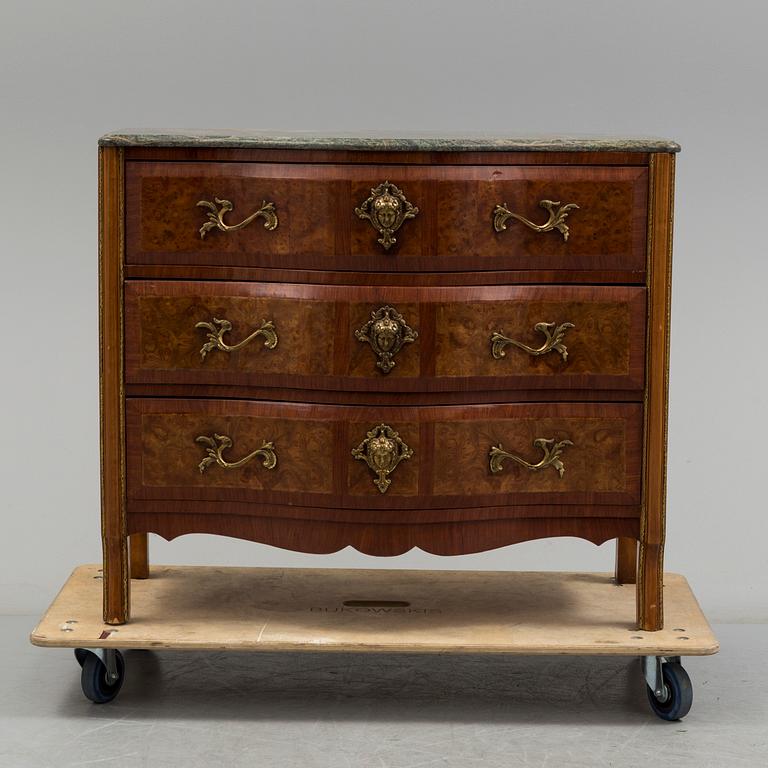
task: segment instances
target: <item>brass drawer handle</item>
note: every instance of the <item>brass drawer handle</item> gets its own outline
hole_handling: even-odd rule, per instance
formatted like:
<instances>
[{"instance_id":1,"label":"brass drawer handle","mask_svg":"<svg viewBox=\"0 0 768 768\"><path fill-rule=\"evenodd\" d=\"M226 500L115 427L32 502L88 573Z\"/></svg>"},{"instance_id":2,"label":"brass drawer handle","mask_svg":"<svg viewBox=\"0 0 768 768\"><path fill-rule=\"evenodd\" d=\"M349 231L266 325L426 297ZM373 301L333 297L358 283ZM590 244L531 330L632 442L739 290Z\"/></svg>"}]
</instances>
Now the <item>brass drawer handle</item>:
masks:
<instances>
[{"instance_id":1,"label":"brass drawer handle","mask_svg":"<svg viewBox=\"0 0 768 768\"><path fill-rule=\"evenodd\" d=\"M213 437L204 435L196 436L195 441L207 447L206 455L198 465L201 474L205 472L206 468L213 463L225 469L235 469L243 466L257 456L263 459L262 465L270 471L277 466L277 458L272 441L264 441L261 447L236 462L229 462L224 459L223 452L233 446L232 439L226 435L214 434Z\"/></svg>"},{"instance_id":2,"label":"brass drawer handle","mask_svg":"<svg viewBox=\"0 0 768 768\"><path fill-rule=\"evenodd\" d=\"M264 346L270 349L275 349L278 343L278 337L273 321L263 321L262 325L239 343L229 346L222 337L232 329L231 323L225 319L213 318L213 323L203 322L196 323L195 328L203 328L209 331L207 336L208 341L199 349L203 361L209 352L215 349L230 353L245 346L255 338L260 335L265 337Z\"/></svg>"},{"instance_id":3,"label":"brass drawer handle","mask_svg":"<svg viewBox=\"0 0 768 768\"><path fill-rule=\"evenodd\" d=\"M208 232L213 229L217 229L223 232L235 231L243 228L259 217L265 218L264 228L271 232L278 227L278 219L274 203L263 201L261 208L239 223L232 225L226 224L223 219L226 213L232 211L234 206L231 201L214 197L215 204L209 201L203 200L197 202L197 206L209 208L207 215L208 219L199 229L201 239L205 239Z\"/></svg>"},{"instance_id":4,"label":"brass drawer handle","mask_svg":"<svg viewBox=\"0 0 768 768\"><path fill-rule=\"evenodd\" d=\"M571 203L561 206L560 201L541 200L538 205L549 212L549 218L544 224L538 225L519 214L511 212L507 207L506 203L496 205L493 212L493 225L496 232L500 232L506 229L506 223L509 218L516 219L535 231L542 233L557 229L562 235L565 242L569 238L569 228L565 221L571 210L580 208L577 204Z\"/></svg>"},{"instance_id":5,"label":"brass drawer handle","mask_svg":"<svg viewBox=\"0 0 768 768\"><path fill-rule=\"evenodd\" d=\"M395 365L394 357L404 345L416 341L419 332L413 330L393 307L383 306L376 310L372 311L370 320L354 333L355 337L362 342L367 342L379 358L376 364L384 374L388 374Z\"/></svg>"},{"instance_id":6,"label":"brass drawer handle","mask_svg":"<svg viewBox=\"0 0 768 768\"><path fill-rule=\"evenodd\" d=\"M377 241L387 250L396 242L394 234L401 226L405 220L414 218L419 212L419 208L412 205L405 197L402 191L397 186L385 181L376 187L371 189L371 195L358 207L353 210L361 219L367 219L381 236Z\"/></svg>"},{"instance_id":7,"label":"brass drawer handle","mask_svg":"<svg viewBox=\"0 0 768 768\"><path fill-rule=\"evenodd\" d=\"M382 423L371 430L357 448L352 449L352 456L356 459L364 461L378 478L373 482L382 494L386 492L391 483L389 476L401 461L409 459L413 454L413 450L406 445L397 432L389 426Z\"/></svg>"},{"instance_id":8,"label":"brass drawer handle","mask_svg":"<svg viewBox=\"0 0 768 768\"><path fill-rule=\"evenodd\" d=\"M540 356L556 350L566 362L568 358L568 350L563 341L567 329L575 327L573 323L567 322L559 324L539 322L534 326L534 330L544 334L545 340L541 347L535 348L505 336L501 331L494 332L490 338L493 358L500 359L506 356L505 346L512 345L534 356Z\"/></svg>"},{"instance_id":9,"label":"brass drawer handle","mask_svg":"<svg viewBox=\"0 0 768 768\"><path fill-rule=\"evenodd\" d=\"M502 471L502 462L507 459L511 459L531 471L537 471L552 466L562 478L565 470L563 463L560 458L565 447L573 445L572 441L566 439L555 443L555 439L538 438L533 441L534 447L540 448L544 454L543 458L536 464L529 463L521 457L504 451L501 444L491 447L489 456L491 473L498 473Z\"/></svg>"}]
</instances>

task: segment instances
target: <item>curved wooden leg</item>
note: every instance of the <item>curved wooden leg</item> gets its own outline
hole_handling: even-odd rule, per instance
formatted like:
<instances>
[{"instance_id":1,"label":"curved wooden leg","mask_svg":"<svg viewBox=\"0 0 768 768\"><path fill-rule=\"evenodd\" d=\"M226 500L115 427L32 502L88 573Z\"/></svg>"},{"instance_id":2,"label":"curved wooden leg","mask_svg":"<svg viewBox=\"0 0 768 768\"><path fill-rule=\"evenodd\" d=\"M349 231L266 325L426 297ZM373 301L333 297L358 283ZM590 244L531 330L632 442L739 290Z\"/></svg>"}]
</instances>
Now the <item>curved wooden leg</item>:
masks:
<instances>
[{"instance_id":1,"label":"curved wooden leg","mask_svg":"<svg viewBox=\"0 0 768 768\"><path fill-rule=\"evenodd\" d=\"M617 584L632 584L636 583L637 573L637 553L638 549L637 542L634 538L625 537L621 537L616 540L616 549L615 580Z\"/></svg>"},{"instance_id":2,"label":"curved wooden leg","mask_svg":"<svg viewBox=\"0 0 768 768\"><path fill-rule=\"evenodd\" d=\"M134 579L144 579L149 578L148 539L148 534L144 533L129 535L130 563L130 576Z\"/></svg>"}]
</instances>

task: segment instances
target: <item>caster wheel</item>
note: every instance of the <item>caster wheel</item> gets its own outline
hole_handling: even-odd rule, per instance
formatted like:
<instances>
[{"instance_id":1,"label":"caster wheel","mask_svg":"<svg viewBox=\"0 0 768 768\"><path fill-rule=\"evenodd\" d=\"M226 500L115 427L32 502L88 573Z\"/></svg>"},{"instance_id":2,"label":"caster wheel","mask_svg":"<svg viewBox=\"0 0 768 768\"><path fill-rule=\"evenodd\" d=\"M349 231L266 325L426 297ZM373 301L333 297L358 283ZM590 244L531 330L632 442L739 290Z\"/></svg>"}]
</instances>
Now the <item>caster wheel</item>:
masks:
<instances>
[{"instance_id":1,"label":"caster wheel","mask_svg":"<svg viewBox=\"0 0 768 768\"><path fill-rule=\"evenodd\" d=\"M115 651L115 660L118 677L113 681L107 680L107 670L106 666L100 657L93 653L82 649L76 649L75 655L82 668L81 675L81 685L83 693L87 699L97 704L108 703L116 697L122 686L124 679L124 663L123 656L119 651Z\"/></svg>"},{"instance_id":2,"label":"caster wheel","mask_svg":"<svg viewBox=\"0 0 768 768\"><path fill-rule=\"evenodd\" d=\"M663 664L662 669L663 678L667 691L667 698L663 701L659 700L652 689L647 686L647 692L650 705L655 714L662 719L669 721L674 721L683 718L691 709L693 698L693 691L690 677L679 662L668 662Z\"/></svg>"}]
</instances>

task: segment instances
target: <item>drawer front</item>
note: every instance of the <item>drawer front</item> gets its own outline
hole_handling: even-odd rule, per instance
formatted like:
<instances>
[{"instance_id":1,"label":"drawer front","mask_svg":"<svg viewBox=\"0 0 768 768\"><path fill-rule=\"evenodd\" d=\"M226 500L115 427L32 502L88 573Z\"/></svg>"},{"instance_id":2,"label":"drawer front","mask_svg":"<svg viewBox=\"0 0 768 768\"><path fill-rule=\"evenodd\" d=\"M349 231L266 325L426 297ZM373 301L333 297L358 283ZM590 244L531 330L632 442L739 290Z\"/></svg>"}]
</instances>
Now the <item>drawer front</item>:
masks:
<instances>
[{"instance_id":1,"label":"drawer front","mask_svg":"<svg viewBox=\"0 0 768 768\"><path fill-rule=\"evenodd\" d=\"M552 506L580 505L582 513L599 516L602 510L628 504L627 516L636 515L640 499L640 472L642 408L640 404L528 404L415 408L330 406L244 401L147 399L127 399L128 497L163 510L162 501L173 502L175 512L256 515L254 505L264 504L261 514L278 516L278 507L368 510L377 522L414 520L441 510L511 507L504 514L515 517L515 506L541 506L541 515L553 515Z\"/></svg>"},{"instance_id":2,"label":"drawer front","mask_svg":"<svg viewBox=\"0 0 768 768\"><path fill-rule=\"evenodd\" d=\"M389 271L536 270L624 270L637 273L645 269L647 168L622 166L397 166L312 164L128 162L127 167L126 257L129 264L163 264Z\"/></svg>"},{"instance_id":3,"label":"drawer front","mask_svg":"<svg viewBox=\"0 0 768 768\"><path fill-rule=\"evenodd\" d=\"M126 375L128 383L224 385L391 392L533 389L611 389L640 391L644 381L645 289L640 287L512 286L461 288L369 287L158 281L129 281L126 285Z\"/></svg>"}]
</instances>

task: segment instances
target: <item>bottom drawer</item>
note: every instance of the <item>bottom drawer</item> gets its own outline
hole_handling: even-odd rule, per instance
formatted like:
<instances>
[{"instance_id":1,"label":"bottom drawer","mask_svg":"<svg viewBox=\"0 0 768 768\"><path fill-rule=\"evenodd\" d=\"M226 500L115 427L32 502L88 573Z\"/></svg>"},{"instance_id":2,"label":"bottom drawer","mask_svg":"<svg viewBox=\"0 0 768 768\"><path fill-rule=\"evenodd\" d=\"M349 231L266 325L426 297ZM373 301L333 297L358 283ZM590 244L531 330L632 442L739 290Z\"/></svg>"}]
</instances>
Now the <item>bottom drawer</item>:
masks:
<instances>
[{"instance_id":1,"label":"bottom drawer","mask_svg":"<svg viewBox=\"0 0 768 768\"><path fill-rule=\"evenodd\" d=\"M453 526L451 551L477 551L510 542L509 525L517 528L512 540L554 535L575 535L597 541L620 535L636 536L640 497L642 407L638 404L550 403L427 407L366 407L242 401L150 399L127 399L128 531L152 530L168 537L192 531L223 533L308 551L329 551L350 544L366 551L391 553L386 537L397 537L396 528L412 529L395 548L405 546L420 528L415 546L434 551L441 549L431 539L440 526ZM471 525L495 526L481 545L470 536Z\"/></svg>"}]
</instances>

